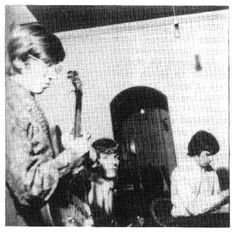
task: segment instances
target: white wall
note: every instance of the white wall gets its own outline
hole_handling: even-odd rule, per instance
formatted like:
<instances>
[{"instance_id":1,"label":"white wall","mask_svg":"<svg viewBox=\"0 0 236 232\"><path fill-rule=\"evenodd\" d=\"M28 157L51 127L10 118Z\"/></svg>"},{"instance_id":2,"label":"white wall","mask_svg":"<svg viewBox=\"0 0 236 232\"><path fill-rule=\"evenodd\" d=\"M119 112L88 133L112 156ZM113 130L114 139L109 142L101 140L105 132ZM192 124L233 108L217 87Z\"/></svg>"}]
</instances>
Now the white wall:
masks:
<instances>
[{"instance_id":1,"label":"white wall","mask_svg":"<svg viewBox=\"0 0 236 232\"><path fill-rule=\"evenodd\" d=\"M181 38L174 38L174 19L171 17L97 28L60 33L58 35L61 39L66 50L67 55L64 65L64 71L57 82L53 83L51 88L46 91L39 99L45 108L48 117L51 124L59 124L64 132L73 127L73 119L74 101L71 83L65 78L67 69L77 69L83 84L83 91L82 128L91 132L93 139L105 136L113 137L109 103L121 91L132 86L143 85L158 89L168 97L177 161L185 158L187 145L191 137L197 130L203 129L215 134L222 148L216 158L215 166L228 166L228 10L181 16L177 17L180 25ZM195 55L199 55L202 66L202 71L196 72L195 67Z\"/></svg>"},{"instance_id":2,"label":"white wall","mask_svg":"<svg viewBox=\"0 0 236 232\"><path fill-rule=\"evenodd\" d=\"M21 24L25 23L34 22L38 21L36 19L26 6L22 5L6 5L5 8L5 37L7 37L8 33L9 26L13 23Z\"/></svg>"}]
</instances>

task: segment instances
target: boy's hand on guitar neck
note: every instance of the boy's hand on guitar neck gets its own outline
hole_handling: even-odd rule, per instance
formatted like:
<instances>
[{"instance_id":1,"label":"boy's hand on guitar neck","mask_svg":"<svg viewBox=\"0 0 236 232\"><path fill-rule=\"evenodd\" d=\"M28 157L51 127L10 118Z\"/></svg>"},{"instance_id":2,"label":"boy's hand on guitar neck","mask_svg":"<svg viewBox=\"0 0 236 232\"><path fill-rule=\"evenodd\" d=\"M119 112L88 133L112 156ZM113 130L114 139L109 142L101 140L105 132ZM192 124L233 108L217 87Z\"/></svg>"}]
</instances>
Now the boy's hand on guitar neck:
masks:
<instances>
[{"instance_id":1,"label":"boy's hand on guitar neck","mask_svg":"<svg viewBox=\"0 0 236 232\"><path fill-rule=\"evenodd\" d=\"M82 133L79 137L74 138L74 137L72 133L66 133L62 135L62 141L64 148L70 150L78 154L78 158L82 156L89 151L90 147L90 140L91 136L89 132L84 132L86 133Z\"/></svg>"}]
</instances>

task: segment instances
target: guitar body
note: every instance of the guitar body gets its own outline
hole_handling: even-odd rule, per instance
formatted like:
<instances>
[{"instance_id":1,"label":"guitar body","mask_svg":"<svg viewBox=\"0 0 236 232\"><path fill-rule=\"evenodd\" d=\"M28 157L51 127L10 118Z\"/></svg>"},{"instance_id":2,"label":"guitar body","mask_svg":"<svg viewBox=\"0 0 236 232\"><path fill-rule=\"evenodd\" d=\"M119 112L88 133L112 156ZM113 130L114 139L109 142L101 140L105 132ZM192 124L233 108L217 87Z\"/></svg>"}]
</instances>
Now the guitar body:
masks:
<instances>
[{"instance_id":1,"label":"guitar body","mask_svg":"<svg viewBox=\"0 0 236 232\"><path fill-rule=\"evenodd\" d=\"M85 196L84 198L86 192L82 183L78 182L79 175L80 174L76 175L69 174L63 178L60 182L56 191L53 195L50 200L41 210L41 215L44 225L49 226L84 226L90 220L91 212L88 210L89 206L85 202Z\"/></svg>"}]
</instances>

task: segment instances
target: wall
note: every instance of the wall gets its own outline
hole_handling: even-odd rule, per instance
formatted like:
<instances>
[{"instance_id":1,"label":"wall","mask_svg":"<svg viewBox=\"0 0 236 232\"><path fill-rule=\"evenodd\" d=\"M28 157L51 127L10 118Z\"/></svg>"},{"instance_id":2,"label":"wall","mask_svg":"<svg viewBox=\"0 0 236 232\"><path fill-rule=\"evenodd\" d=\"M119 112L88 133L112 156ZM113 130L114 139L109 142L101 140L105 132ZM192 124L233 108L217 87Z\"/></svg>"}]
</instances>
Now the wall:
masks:
<instances>
[{"instance_id":1,"label":"wall","mask_svg":"<svg viewBox=\"0 0 236 232\"><path fill-rule=\"evenodd\" d=\"M7 38L8 32L8 30L11 24L14 23L21 24L30 22L34 22L38 21L36 19L26 6L22 5L6 5L5 8L5 38Z\"/></svg>"},{"instance_id":2,"label":"wall","mask_svg":"<svg viewBox=\"0 0 236 232\"><path fill-rule=\"evenodd\" d=\"M51 124L59 124L64 132L70 130L73 124L74 97L70 81L65 78L67 69L77 69L83 84L82 128L91 132L93 140L104 136L113 137L109 103L120 91L133 86L144 85L158 89L168 97L176 153L178 162L185 158L187 144L191 137L197 130L204 129L214 134L219 141L221 149L215 160L215 166L228 166L228 44L228 10L219 11L181 16L176 17L179 23L181 38L174 38L174 17L143 21L77 31L58 33L66 50L67 57L64 63L64 70L59 78L39 99L46 110L47 115ZM199 55L202 67L201 71L195 71L195 55Z\"/></svg>"}]
</instances>

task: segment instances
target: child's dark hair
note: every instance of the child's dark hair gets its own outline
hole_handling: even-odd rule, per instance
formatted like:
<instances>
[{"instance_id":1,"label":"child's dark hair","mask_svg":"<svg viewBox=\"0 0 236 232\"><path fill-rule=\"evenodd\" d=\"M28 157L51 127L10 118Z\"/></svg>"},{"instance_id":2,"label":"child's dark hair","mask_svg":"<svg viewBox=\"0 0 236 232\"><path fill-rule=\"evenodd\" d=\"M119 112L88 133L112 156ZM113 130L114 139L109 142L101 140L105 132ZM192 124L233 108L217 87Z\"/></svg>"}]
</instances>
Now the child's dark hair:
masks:
<instances>
[{"instance_id":1,"label":"child's dark hair","mask_svg":"<svg viewBox=\"0 0 236 232\"><path fill-rule=\"evenodd\" d=\"M205 131L197 131L192 137L188 145L188 156L192 157L195 156L199 156L202 151L207 151L211 152L212 155L216 154L219 150L219 144L217 140L212 134Z\"/></svg>"},{"instance_id":2,"label":"child's dark hair","mask_svg":"<svg viewBox=\"0 0 236 232\"><path fill-rule=\"evenodd\" d=\"M95 152L99 155L100 153L109 154L119 153L119 146L117 142L111 139L107 138L102 138L100 139L99 139L94 142L93 141L92 147L97 151Z\"/></svg>"}]
</instances>

